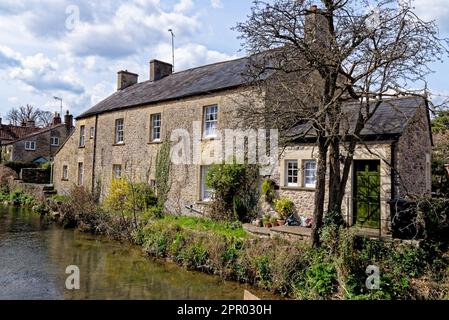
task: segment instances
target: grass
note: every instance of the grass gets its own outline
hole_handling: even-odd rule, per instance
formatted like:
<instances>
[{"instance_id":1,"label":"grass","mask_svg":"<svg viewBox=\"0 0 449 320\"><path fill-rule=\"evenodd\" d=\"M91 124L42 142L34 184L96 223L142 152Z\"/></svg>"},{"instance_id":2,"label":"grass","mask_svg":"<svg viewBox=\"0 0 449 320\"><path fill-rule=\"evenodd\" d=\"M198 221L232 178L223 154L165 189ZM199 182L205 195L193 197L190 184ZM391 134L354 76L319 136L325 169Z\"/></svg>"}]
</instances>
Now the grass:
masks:
<instances>
[{"instance_id":1,"label":"grass","mask_svg":"<svg viewBox=\"0 0 449 320\"><path fill-rule=\"evenodd\" d=\"M223 223L214 221L206 218L202 218L181 216L166 215L159 221L177 225L182 228L196 231L205 232L210 232L228 237L244 238L248 238L248 234L246 232L241 226L240 224L232 223Z\"/></svg>"}]
</instances>

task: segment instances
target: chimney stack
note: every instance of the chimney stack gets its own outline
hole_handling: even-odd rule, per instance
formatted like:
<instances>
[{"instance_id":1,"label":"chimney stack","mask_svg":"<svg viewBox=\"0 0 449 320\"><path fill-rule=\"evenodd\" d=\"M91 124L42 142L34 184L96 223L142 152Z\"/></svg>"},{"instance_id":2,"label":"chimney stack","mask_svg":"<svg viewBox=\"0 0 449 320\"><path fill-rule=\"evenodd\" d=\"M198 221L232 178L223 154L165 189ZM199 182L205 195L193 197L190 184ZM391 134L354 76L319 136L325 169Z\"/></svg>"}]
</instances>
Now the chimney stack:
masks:
<instances>
[{"instance_id":1,"label":"chimney stack","mask_svg":"<svg viewBox=\"0 0 449 320\"><path fill-rule=\"evenodd\" d=\"M56 112L55 113L55 114L53 118L53 125L58 125L62 123L60 114Z\"/></svg>"},{"instance_id":2,"label":"chimney stack","mask_svg":"<svg viewBox=\"0 0 449 320\"><path fill-rule=\"evenodd\" d=\"M331 41L329 32L328 21L324 15L320 11L317 5L311 5L310 9L309 9L305 18L305 41L311 44L315 44L321 48L330 46Z\"/></svg>"},{"instance_id":3,"label":"chimney stack","mask_svg":"<svg viewBox=\"0 0 449 320\"><path fill-rule=\"evenodd\" d=\"M68 132L72 129L73 125L73 115L70 114L68 110L67 111L64 117L64 121L66 128Z\"/></svg>"},{"instance_id":4,"label":"chimney stack","mask_svg":"<svg viewBox=\"0 0 449 320\"><path fill-rule=\"evenodd\" d=\"M131 86L138 83L138 75L127 71L127 70L123 71L119 71L118 73L117 82L117 91L122 90Z\"/></svg>"},{"instance_id":5,"label":"chimney stack","mask_svg":"<svg viewBox=\"0 0 449 320\"><path fill-rule=\"evenodd\" d=\"M35 126L35 121L33 120L28 119L26 122L26 127L34 128Z\"/></svg>"},{"instance_id":6,"label":"chimney stack","mask_svg":"<svg viewBox=\"0 0 449 320\"><path fill-rule=\"evenodd\" d=\"M171 64L157 60L151 60L150 63L150 81L157 81L163 78L172 74L173 72L173 68L172 64Z\"/></svg>"}]
</instances>

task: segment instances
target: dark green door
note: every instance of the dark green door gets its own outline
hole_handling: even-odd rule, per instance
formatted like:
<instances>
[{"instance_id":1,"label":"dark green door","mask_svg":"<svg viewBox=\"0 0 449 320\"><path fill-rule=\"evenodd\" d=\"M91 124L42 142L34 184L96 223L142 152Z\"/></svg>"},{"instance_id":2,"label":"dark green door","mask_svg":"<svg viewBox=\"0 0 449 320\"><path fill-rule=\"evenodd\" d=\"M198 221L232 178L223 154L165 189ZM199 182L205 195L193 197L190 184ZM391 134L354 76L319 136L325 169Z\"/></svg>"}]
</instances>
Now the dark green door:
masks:
<instances>
[{"instance_id":1,"label":"dark green door","mask_svg":"<svg viewBox=\"0 0 449 320\"><path fill-rule=\"evenodd\" d=\"M355 161L354 165L355 169L354 184L354 216L355 224L361 227L379 229L380 225L381 210L380 205L380 161Z\"/></svg>"}]
</instances>

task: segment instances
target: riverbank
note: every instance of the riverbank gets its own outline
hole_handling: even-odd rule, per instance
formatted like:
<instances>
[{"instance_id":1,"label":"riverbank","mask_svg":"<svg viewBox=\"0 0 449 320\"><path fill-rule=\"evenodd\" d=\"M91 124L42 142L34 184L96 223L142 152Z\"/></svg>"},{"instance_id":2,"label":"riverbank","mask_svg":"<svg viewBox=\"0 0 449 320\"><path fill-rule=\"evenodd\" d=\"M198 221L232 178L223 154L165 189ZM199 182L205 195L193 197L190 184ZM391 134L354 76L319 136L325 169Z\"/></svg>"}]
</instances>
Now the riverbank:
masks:
<instances>
[{"instance_id":1,"label":"riverbank","mask_svg":"<svg viewBox=\"0 0 449 320\"><path fill-rule=\"evenodd\" d=\"M22 299L43 300L77 299L122 300L157 300L161 299L176 300L208 300L212 299L239 300L243 298L244 290L250 290L263 299L277 298L266 291L256 289L233 281L223 281L220 277L208 275L201 272L191 271L160 259L150 259L142 254L141 247L125 242L114 241L104 236L81 232L73 229L65 229L55 224L49 224L46 220L25 207L0 206L0 300ZM70 291L65 288L66 275L65 270L68 265L77 265L80 270L80 290Z\"/></svg>"},{"instance_id":2,"label":"riverbank","mask_svg":"<svg viewBox=\"0 0 449 320\"><path fill-rule=\"evenodd\" d=\"M292 243L281 239L263 239L255 238L247 234L238 223L222 223L203 218L173 216L162 213L160 209L153 207L141 212L120 212L112 214L105 212L104 208L99 206L93 196L81 190L78 190L65 199L51 199L46 205L54 217L59 217L59 222L66 227L74 227L82 231L106 236L138 245L149 256L170 261L186 268L220 276L223 280L234 280L254 286L288 298L299 299L449 299L449 261L446 248L438 243L422 242L420 246L413 246L398 242L387 243L358 237L347 229L327 228L322 233L323 245L319 248L311 248L305 241ZM370 265L375 277L369 279L372 286L367 286L367 269Z\"/></svg>"}]
</instances>

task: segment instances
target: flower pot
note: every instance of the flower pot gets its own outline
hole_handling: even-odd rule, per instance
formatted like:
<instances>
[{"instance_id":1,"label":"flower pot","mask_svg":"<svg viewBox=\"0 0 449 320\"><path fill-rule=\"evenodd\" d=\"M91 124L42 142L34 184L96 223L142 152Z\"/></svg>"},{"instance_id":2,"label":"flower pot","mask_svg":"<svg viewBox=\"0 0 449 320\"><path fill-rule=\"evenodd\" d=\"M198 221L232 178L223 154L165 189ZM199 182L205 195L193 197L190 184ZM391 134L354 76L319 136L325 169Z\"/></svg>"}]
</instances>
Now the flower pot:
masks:
<instances>
[{"instance_id":1,"label":"flower pot","mask_svg":"<svg viewBox=\"0 0 449 320\"><path fill-rule=\"evenodd\" d=\"M277 221L278 225L281 226L285 225L286 221L284 219L280 219L278 220Z\"/></svg>"},{"instance_id":2,"label":"flower pot","mask_svg":"<svg viewBox=\"0 0 449 320\"><path fill-rule=\"evenodd\" d=\"M272 227L271 223L264 223L264 227L267 228L271 228Z\"/></svg>"},{"instance_id":3,"label":"flower pot","mask_svg":"<svg viewBox=\"0 0 449 320\"><path fill-rule=\"evenodd\" d=\"M276 221L272 221L271 223L273 227L279 226L277 219Z\"/></svg>"}]
</instances>

